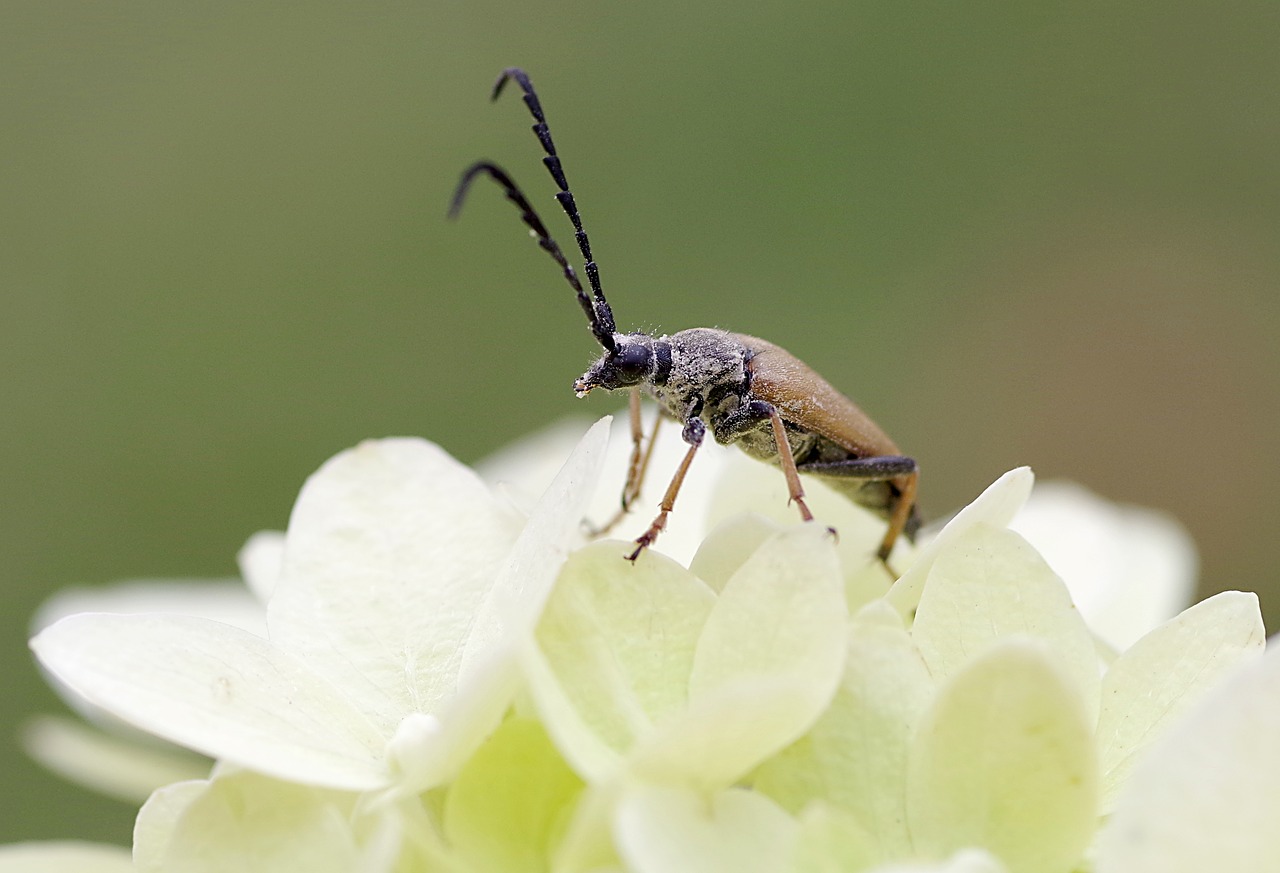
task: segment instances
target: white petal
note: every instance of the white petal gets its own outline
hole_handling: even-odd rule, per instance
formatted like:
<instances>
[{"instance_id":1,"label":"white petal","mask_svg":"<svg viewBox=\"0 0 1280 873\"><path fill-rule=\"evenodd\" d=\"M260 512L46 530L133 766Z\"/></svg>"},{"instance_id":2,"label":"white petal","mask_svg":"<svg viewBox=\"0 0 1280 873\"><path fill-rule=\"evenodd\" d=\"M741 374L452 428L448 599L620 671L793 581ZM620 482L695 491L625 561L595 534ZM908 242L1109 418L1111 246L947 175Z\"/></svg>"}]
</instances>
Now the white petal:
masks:
<instances>
[{"instance_id":1,"label":"white petal","mask_svg":"<svg viewBox=\"0 0 1280 873\"><path fill-rule=\"evenodd\" d=\"M1096 825L1097 770L1091 724L1071 682L1044 644L1015 639L996 644L945 683L916 733L910 765L908 803L911 831L918 852L935 857L970 846L982 846L1003 860L1014 871L1063 871L1075 869Z\"/></svg>"},{"instance_id":2,"label":"white petal","mask_svg":"<svg viewBox=\"0 0 1280 873\"><path fill-rule=\"evenodd\" d=\"M872 859L910 856L912 847L906 812L906 786L910 741L922 712L931 700L935 684L895 610L882 602L870 606L854 619L842 680L833 702L806 736L764 764L756 773L754 785L794 813L816 798L849 811L866 829Z\"/></svg>"},{"instance_id":3,"label":"white petal","mask_svg":"<svg viewBox=\"0 0 1280 873\"><path fill-rule=\"evenodd\" d=\"M100 587L76 587L63 589L42 603L32 620L31 629L33 634L63 617L86 612L100 612L124 614L155 613L171 613L200 617L236 626L262 637L266 631L265 609L239 580L181 579L155 579L122 582Z\"/></svg>"},{"instance_id":4,"label":"white petal","mask_svg":"<svg viewBox=\"0 0 1280 873\"><path fill-rule=\"evenodd\" d=\"M553 478L585 427L582 421L569 420L551 426L504 449L477 465L477 470L487 481L496 483L500 492L509 494L514 504L528 511ZM719 481L719 472L726 459L736 454L737 450L706 442L689 470L667 530L657 542L657 550L686 564L708 531L707 511ZM634 538L644 531L657 512L660 499L687 448L678 431L668 420L659 432L643 488L631 512L610 534L620 539ZM588 521L601 524L617 512L632 449L627 411L615 414L601 479L587 511ZM653 408L644 410L646 435L651 431Z\"/></svg>"},{"instance_id":5,"label":"white petal","mask_svg":"<svg viewBox=\"0 0 1280 873\"><path fill-rule=\"evenodd\" d=\"M1033 548L1016 533L977 522L949 541L936 555L919 604L911 634L936 680L950 676L990 645L1008 636L1021 634L1046 641L1075 680L1078 695L1092 718L1097 718L1100 682L1100 667L1094 640L1063 584Z\"/></svg>"},{"instance_id":6,"label":"white petal","mask_svg":"<svg viewBox=\"0 0 1280 873\"><path fill-rule=\"evenodd\" d=\"M269 601L283 570L285 542L285 534L279 531L265 530L253 534L241 549L237 556L237 562L246 585L264 605Z\"/></svg>"},{"instance_id":7,"label":"white petal","mask_svg":"<svg viewBox=\"0 0 1280 873\"><path fill-rule=\"evenodd\" d=\"M702 543L689 566L691 571L718 593L723 589L733 575L765 541L769 540L784 528L777 523L758 514L746 512L731 516L716 526Z\"/></svg>"},{"instance_id":8,"label":"white petal","mask_svg":"<svg viewBox=\"0 0 1280 873\"><path fill-rule=\"evenodd\" d=\"M555 750L540 724L533 720L516 718L505 721L477 752L450 787L443 809L443 827L448 843L454 847L467 871L502 873L540 873L547 870L549 850L583 786Z\"/></svg>"},{"instance_id":9,"label":"white petal","mask_svg":"<svg viewBox=\"0 0 1280 873\"><path fill-rule=\"evenodd\" d=\"M206 778L176 783L156 789L142 806L135 821L133 836L133 862L138 873L166 873L167 858L181 818L189 806L203 796L210 783Z\"/></svg>"},{"instance_id":10,"label":"white petal","mask_svg":"<svg viewBox=\"0 0 1280 873\"><path fill-rule=\"evenodd\" d=\"M360 852L351 820L356 796L273 780L255 773L239 772L220 776L208 782L182 783L176 792L158 792L142 811L134 840L142 842L140 869L145 873L216 873L233 870L237 873L272 873L283 870L304 870L310 873L339 873L359 869Z\"/></svg>"},{"instance_id":11,"label":"white petal","mask_svg":"<svg viewBox=\"0 0 1280 873\"><path fill-rule=\"evenodd\" d=\"M615 836L620 854L635 873L779 873L789 868L797 829L797 823L764 796L733 788L708 798L688 789L644 787L629 788L620 801L615 826Z\"/></svg>"},{"instance_id":12,"label":"white petal","mask_svg":"<svg viewBox=\"0 0 1280 873\"><path fill-rule=\"evenodd\" d=\"M889 864L875 868L867 873L1005 873L1008 869L998 859L983 849L969 848L957 852L945 861L935 862L921 861Z\"/></svg>"},{"instance_id":13,"label":"white petal","mask_svg":"<svg viewBox=\"0 0 1280 873\"><path fill-rule=\"evenodd\" d=\"M310 784L366 789L384 785L388 779L382 759L386 737L303 662L275 648L269 642L228 625L182 616L83 614L62 619L32 640L32 648L47 668L83 697L136 727L215 758L223 758L262 772Z\"/></svg>"},{"instance_id":14,"label":"white petal","mask_svg":"<svg viewBox=\"0 0 1280 873\"><path fill-rule=\"evenodd\" d=\"M591 427L568 458L537 504L500 572L485 594L465 645L461 666L460 682L465 682L469 669L491 656L496 645L505 640L512 651L533 629L570 549L581 537L580 528L589 501L597 486L608 441L610 420L607 416Z\"/></svg>"},{"instance_id":15,"label":"white petal","mask_svg":"<svg viewBox=\"0 0 1280 873\"><path fill-rule=\"evenodd\" d=\"M58 841L54 842L29 842L0 846L0 873L134 873L134 868L129 851L123 847L75 841Z\"/></svg>"},{"instance_id":16,"label":"white petal","mask_svg":"<svg viewBox=\"0 0 1280 873\"><path fill-rule=\"evenodd\" d=\"M1116 650L1121 652L1148 631L1167 620L1188 604L1194 590L1198 564L1195 548L1185 529L1167 514L1139 507L1116 505L1102 499L1082 487L1071 482L1038 483L1026 504L1009 525L1028 539L1066 584L1091 629Z\"/></svg>"},{"instance_id":17,"label":"white petal","mask_svg":"<svg viewBox=\"0 0 1280 873\"><path fill-rule=\"evenodd\" d=\"M1197 701L1229 671L1261 654L1266 640L1256 594L1222 592L1184 611L1181 615L1143 637L1112 664L1103 680L1101 712L1097 731L1103 776L1103 812L1110 812L1118 789L1123 785L1140 753L1178 716Z\"/></svg>"},{"instance_id":18,"label":"white petal","mask_svg":"<svg viewBox=\"0 0 1280 873\"><path fill-rule=\"evenodd\" d=\"M1203 873L1208 870L1235 873L1273 873L1280 868L1280 732L1280 646L1271 645L1263 658L1237 671L1174 724L1145 752L1119 797L1115 811L1099 840L1096 867L1098 873Z\"/></svg>"},{"instance_id":19,"label":"white petal","mask_svg":"<svg viewBox=\"0 0 1280 873\"><path fill-rule=\"evenodd\" d=\"M701 633L689 681L689 708L644 740L633 754L632 770L650 779L675 780L708 788L724 787L803 734L831 701L844 666L846 612L841 574L828 533L814 524L787 529L763 545L731 578L715 604Z\"/></svg>"},{"instance_id":20,"label":"white petal","mask_svg":"<svg viewBox=\"0 0 1280 873\"><path fill-rule=\"evenodd\" d=\"M208 760L151 740L145 744L121 738L71 719L45 716L35 719L23 728L22 743L27 754L47 768L73 782L106 795L130 802L140 803L158 787L178 781L201 778L208 774L210 764Z\"/></svg>"},{"instance_id":21,"label":"white petal","mask_svg":"<svg viewBox=\"0 0 1280 873\"><path fill-rule=\"evenodd\" d=\"M613 756L629 751L636 737L650 732L654 724L668 720L686 707L688 680L699 635L715 596L687 570L659 554L647 552L633 565L623 559L631 545L606 540L574 553L565 565L537 629L538 651L531 654L525 668L541 715L562 753L586 779L605 778Z\"/></svg>"},{"instance_id":22,"label":"white petal","mask_svg":"<svg viewBox=\"0 0 1280 873\"><path fill-rule=\"evenodd\" d=\"M709 525L719 524L747 511L758 513L776 524L789 528L801 523L799 512L791 503L785 477L776 466L759 462L736 450L725 459L710 505L707 521ZM801 478L807 504L821 526L834 528L838 534L837 549L842 565L852 573L877 560L875 554L885 533L885 521L827 485L821 478L806 475Z\"/></svg>"},{"instance_id":23,"label":"white petal","mask_svg":"<svg viewBox=\"0 0 1280 873\"><path fill-rule=\"evenodd\" d=\"M989 486L971 503L956 514L934 538L916 551L913 563L893 585L886 598L905 616L909 616L916 607L927 576L938 553L954 539L961 536L974 525L980 523L999 528L1007 526L1029 497L1034 483L1034 475L1029 467L1019 467L1006 473Z\"/></svg>"},{"instance_id":24,"label":"white petal","mask_svg":"<svg viewBox=\"0 0 1280 873\"><path fill-rule=\"evenodd\" d=\"M523 521L496 501L478 477L434 445L421 440L391 439L367 442L328 461L304 486L292 515L287 536L284 572L269 605L270 638L333 682L389 736L408 712L430 712L455 692L462 649L483 598L507 556Z\"/></svg>"},{"instance_id":25,"label":"white petal","mask_svg":"<svg viewBox=\"0 0 1280 873\"><path fill-rule=\"evenodd\" d=\"M800 816L800 830L798 835L794 865L794 873L859 873L870 869L881 855L874 836L848 811L822 801L816 801L809 804Z\"/></svg>"}]
</instances>

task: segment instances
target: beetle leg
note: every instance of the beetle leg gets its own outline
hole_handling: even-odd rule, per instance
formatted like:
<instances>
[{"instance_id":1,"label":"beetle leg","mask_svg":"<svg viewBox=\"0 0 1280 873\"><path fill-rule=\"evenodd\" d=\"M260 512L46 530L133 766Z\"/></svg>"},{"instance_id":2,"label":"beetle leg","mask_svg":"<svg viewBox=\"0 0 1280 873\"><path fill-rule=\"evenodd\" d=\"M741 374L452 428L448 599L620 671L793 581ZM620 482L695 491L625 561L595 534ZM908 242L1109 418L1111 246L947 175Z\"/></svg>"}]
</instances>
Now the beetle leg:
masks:
<instances>
[{"instance_id":1,"label":"beetle leg","mask_svg":"<svg viewBox=\"0 0 1280 873\"><path fill-rule=\"evenodd\" d=\"M779 456L779 462L787 482L790 502L796 504L804 522L813 521L813 516L804 500L804 491L800 481L795 461L782 418L774 408L770 405L769 416Z\"/></svg>"},{"instance_id":2,"label":"beetle leg","mask_svg":"<svg viewBox=\"0 0 1280 873\"><path fill-rule=\"evenodd\" d=\"M800 469L805 472L823 476L857 478L873 481L891 481L898 491L889 512L888 527L877 554L882 561L886 561L897 538L910 527L915 517L914 513L918 476L918 465L914 459L906 456L879 456L830 462L821 462L802 465Z\"/></svg>"},{"instance_id":3,"label":"beetle leg","mask_svg":"<svg viewBox=\"0 0 1280 873\"><path fill-rule=\"evenodd\" d=\"M689 404L685 425L681 436L690 445L669 485L660 504L660 512L645 532L635 540L636 547L626 558L634 563L645 548L651 546L661 532L665 529L667 520L694 456L701 445L705 435L705 426L701 419L697 417L701 410L702 402L699 397Z\"/></svg>"},{"instance_id":4,"label":"beetle leg","mask_svg":"<svg viewBox=\"0 0 1280 873\"><path fill-rule=\"evenodd\" d=\"M738 405L735 409L713 424L718 442L729 443L769 422L778 452L778 461L787 482L790 502L796 504L804 522L813 521L813 516L804 499L804 492L783 420L773 405L763 400L755 399Z\"/></svg>"},{"instance_id":5,"label":"beetle leg","mask_svg":"<svg viewBox=\"0 0 1280 873\"><path fill-rule=\"evenodd\" d=\"M732 443L745 434L755 430L770 420L776 413L774 407L765 401L756 399L741 403L730 412L713 421L713 429L717 442L724 444Z\"/></svg>"},{"instance_id":6,"label":"beetle leg","mask_svg":"<svg viewBox=\"0 0 1280 873\"><path fill-rule=\"evenodd\" d=\"M641 416L641 397L639 389L632 389L630 401L630 424L632 443L632 448L627 475L621 496L621 507L601 526L589 526L589 535L597 538L606 534L625 518L640 493L656 443L656 436L663 417L660 411L657 415L649 434L647 446L645 445L643 427Z\"/></svg>"}]
</instances>

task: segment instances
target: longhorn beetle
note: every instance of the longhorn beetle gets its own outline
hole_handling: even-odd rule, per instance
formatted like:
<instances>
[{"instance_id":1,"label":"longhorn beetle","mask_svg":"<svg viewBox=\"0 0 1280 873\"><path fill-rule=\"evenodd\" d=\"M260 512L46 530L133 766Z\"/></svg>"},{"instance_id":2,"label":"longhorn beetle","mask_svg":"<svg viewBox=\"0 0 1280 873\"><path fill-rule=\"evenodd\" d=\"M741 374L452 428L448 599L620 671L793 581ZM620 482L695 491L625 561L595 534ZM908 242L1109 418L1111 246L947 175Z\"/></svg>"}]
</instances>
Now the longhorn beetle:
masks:
<instances>
[{"instance_id":1,"label":"longhorn beetle","mask_svg":"<svg viewBox=\"0 0 1280 873\"><path fill-rule=\"evenodd\" d=\"M490 176L519 210L523 221L564 273L604 353L572 386L580 398L594 389L631 389L630 415L633 446L620 510L600 532L614 526L638 496L662 415L658 415L646 446L640 420L640 390L652 395L663 412L683 424L682 437L689 447L661 500L659 512L627 558L633 562L663 531L683 480L708 428L719 444L735 443L752 457L781 466L791 498L805 521L812 521L798 473L816 475L853 501L878 513L889 522L877 555L885 561L900 533L912 538L920 522L915 506L918 472L915 460L904 455L874 422L812 369L783 349L757 337L711 328L695 328L660 337L641 332L619 333L604 294L590 244L532 83L523 69L509 68L500 75L490 97L496 100L509 80L517 82L535 122L532 128L545 153L543 160L559 190L555 196L572 223L592 293L587 295L575 271L527 199L506 172L490 161L477 161L462 174L448 213L456 217L472 182L480 174Z\"/></svg>"}]
</instances>

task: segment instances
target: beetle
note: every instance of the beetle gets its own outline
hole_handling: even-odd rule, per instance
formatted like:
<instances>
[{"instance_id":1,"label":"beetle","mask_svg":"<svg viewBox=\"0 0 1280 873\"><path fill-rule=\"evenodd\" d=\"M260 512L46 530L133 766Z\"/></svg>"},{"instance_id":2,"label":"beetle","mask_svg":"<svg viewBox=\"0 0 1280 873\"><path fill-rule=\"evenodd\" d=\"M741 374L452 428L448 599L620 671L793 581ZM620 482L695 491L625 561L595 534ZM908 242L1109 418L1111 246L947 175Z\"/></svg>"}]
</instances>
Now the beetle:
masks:
<instances>
[{"instance_id":1,"label":"beetle","mask_svg":"<svg viewBox=\"0 0 1280 873\"><path fill-rule=\"evenodd\" d=\"M588 296L578 276L532 206L508 174L492 161L478 161L464 171L450 205L449 217L457 217L473 179L485 174L500 186L540 245L555 260L572 289L604 354L572 385L579 398L598 388L608 391L630 389L632 452L619 512L598 533L612 527L631 507L639 493L662 415L658 416L646 444L640 418L641 391L653 397L664 414L680 422L688 448L663 497L657 515L627 556L632 562L663 532L686 473L708 430L719 444L735 444L755 459L779 465L786 479L790 498L806 522L813 520L798 473L817 476L849 499L879 514L889 523L876 555L885 562L900 534L913 539L920 522L916 506L918 468L861 409L795 356L764 339L714 328L694 328L659 337L643 332L620 333L602 289L597 264L538 98L528 75L518 67L504 70L491 91L491 100L497 100L509 80L517 83L535 123L532 128L545 153L543 161L559 190L555 197L572 223L591 291Z\"/></svg>"}]
</instances>

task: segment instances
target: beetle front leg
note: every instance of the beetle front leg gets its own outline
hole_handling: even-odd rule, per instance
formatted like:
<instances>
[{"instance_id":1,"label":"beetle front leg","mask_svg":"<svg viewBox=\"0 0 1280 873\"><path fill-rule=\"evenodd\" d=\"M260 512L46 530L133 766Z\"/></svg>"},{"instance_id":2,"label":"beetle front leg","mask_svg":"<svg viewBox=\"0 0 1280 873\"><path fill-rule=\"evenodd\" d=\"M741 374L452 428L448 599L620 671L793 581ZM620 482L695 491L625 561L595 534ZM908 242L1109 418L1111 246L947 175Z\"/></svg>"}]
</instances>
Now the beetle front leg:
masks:
<instances>
[{"instance_id":1,"label":"beetle front leg","mask_svg":"<svg viewBox=\"0 0 1280 873\"><path fill-rule=\"evenodd\" d=\"M645 532L635 540L636 548L626 558L632 562L636 561L642 551L653 544L661 532L665 529L667 520L692 461L705 436L705 425L699 417L702 407L702 398L694 398L687 407L682 437L690 446L671 481L660 504L660 512Z\"/></svg>"},{"instance_id":2,"label":"beetle front leg","mask_svg":"<svg viewBox=\"0 0 1280 873\"><path fill-rule=\"evenodd\" d=\"M639 496L656 442L656 437L663 415L661 411L656 416L648 437L649 442L645 443L641 414L641 397L639 389L632 389L630 399L630 427L632 446L627 475L621 496L619 509L603 524L596 526L584 521L584 525L590 537L600 537L605 535L624 519Z\"/></svg>"}]
</instances>

